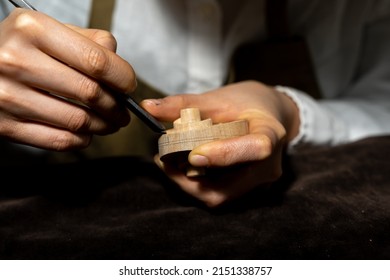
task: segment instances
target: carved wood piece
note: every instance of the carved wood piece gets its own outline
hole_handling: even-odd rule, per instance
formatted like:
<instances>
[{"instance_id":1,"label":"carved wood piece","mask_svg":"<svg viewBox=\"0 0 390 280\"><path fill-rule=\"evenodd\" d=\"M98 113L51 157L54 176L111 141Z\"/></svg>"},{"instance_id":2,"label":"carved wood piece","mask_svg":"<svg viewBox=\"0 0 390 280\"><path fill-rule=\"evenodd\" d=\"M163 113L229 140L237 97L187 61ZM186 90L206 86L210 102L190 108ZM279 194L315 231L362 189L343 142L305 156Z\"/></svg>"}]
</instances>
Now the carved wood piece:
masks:
<instances>
[{"instance_id":1,"label":"carved wood piece","mask_svg":"<svg viewBox=\"0 0 390 280\"><path fill-rule=\"evenodd\" d=\"M187 163L187 176L193 177L202 175L204 174L204 170L193 167L188 164L188 154L196 147L203 144L220 139L225 139L240 136L247 134L249 130L247 120L242 120L225 123L213 124L211 119L202 120L199 109L195 108L188 108L181 110L180 118L173 122L173 128L166 131L167 132L158 139L158 144L160 159L164 162L169 162L170 164L181 165Z\"/></svg>"}]
</instances>

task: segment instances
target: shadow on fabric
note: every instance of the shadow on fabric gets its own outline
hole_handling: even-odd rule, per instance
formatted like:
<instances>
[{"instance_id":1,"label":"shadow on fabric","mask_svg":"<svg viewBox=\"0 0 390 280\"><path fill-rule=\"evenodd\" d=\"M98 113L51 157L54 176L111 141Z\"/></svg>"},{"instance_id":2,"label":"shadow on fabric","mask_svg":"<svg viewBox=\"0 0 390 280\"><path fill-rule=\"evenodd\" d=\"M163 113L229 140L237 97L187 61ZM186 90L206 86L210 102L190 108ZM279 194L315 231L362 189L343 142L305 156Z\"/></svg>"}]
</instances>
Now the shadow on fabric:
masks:
<instances>
[{"instance_id":1,"label":"shadow on fabric","mask_svg":"<svg viewBox=\"0 0 390 280\"><path fill-rule=\"evenodd\" d=\"M390 137L385 136L366 139L337 147L307 148L296 155L286 158L285 174L277 183L267 189L260 188L237 201L215 210L205 208L195 200L183 193L150 161L137 157L122 157L88 160L75 163L46 165L42 164L21 168L2 168L2 183L0 189L0 259L388 259L390 255L390 242L387 235L390 230L390 164L387 156L390 152Z\"/></svg>"}]
</instances>

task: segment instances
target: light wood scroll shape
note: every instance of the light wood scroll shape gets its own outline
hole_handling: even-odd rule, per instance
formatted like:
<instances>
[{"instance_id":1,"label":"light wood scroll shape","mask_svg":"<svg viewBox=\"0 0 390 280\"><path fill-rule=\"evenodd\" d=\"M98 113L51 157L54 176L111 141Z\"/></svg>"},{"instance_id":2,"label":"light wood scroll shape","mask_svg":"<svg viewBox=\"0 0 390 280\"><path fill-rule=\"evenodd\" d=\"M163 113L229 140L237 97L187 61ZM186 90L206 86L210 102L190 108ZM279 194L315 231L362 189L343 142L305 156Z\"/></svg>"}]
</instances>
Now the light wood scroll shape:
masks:
<instances>
[{"instance_id":1,"label":"light wood scroll shape","mask_svg":"<svg viewBox=\"0 0 390 280\"><path fill-rule=\"evenodd\" d=\"M191 150L198 146L215 140L231 138L248 134L248 123L246 120L242 120L225 123L213 124L211 119L202 120L201 118L199 109L195 108L189 108L181 110L181 117L173 122L173 128L166 131L166 133L159 138L158 142L159 154L161 161L176 165L178 167L185 165L187 176L194 177L204 175L204 169L201 169L190 166L187 159Z\"/></svg>"}]
</instances>

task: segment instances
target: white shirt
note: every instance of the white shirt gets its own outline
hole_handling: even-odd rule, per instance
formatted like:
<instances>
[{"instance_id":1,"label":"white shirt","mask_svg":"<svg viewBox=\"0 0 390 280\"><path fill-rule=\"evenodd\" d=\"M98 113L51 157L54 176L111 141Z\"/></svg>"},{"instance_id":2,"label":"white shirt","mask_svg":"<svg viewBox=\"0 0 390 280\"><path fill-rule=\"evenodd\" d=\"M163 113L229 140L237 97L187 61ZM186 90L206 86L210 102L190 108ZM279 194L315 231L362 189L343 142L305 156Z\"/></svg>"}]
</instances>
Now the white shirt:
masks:
<instances>
[{"instance_id":1,"label":"white shirt","mask_svg":"<svg viewBox=\"0 0 390 280\"><path fill-rule=\"evenodd\" d=\"M259 20L263 5L263 1L259 0L253 1L244 0L240 2L235 19L226 35L223 32L223 16L219 1L213 0L159 0L137 1L117 0L117 7L113 23L113 32L118 40L118 52L124 56L134 67L140 77L144 78L153 86L160 89L168 94L186 92L197 93L206 91L221 86L225 80L230 56L235 46L238 42L250 39L258 34L264 26ZM225 6L233 5L237 6L237 1L224 1ZM133 20L127 24L123 24L125 17L129 17Z\"/></svg>"},{"instance_id":2,"label":"white shirt","mask_svg":"<svg viewBox=\"0 0 390 280\"><path fill-rule=\"evenodd\" d=\"M290 148L306 144L326 144L333 145L356 140L366 137L386 134L390 134L390 0L335 0L331 1L315 0L290 0L288 9L291 32L306 36L312 54L315 69L324 99L319 102L292 88L277 87L293 98L299 107L301 116L300 134L290 143ZM264 18L264 2L259 0L226 1L222 0L117 0L113 20L113 32L118 42L118 53L133 65L137 75L153 86L168 94L183 93L199 93L219 87L225 80L230 56L237 45L256 36L265 37ZM68 22L86 27L91 1L87 0L29 0L36 8L64 22Z\"/></svg>"}]
</instances>

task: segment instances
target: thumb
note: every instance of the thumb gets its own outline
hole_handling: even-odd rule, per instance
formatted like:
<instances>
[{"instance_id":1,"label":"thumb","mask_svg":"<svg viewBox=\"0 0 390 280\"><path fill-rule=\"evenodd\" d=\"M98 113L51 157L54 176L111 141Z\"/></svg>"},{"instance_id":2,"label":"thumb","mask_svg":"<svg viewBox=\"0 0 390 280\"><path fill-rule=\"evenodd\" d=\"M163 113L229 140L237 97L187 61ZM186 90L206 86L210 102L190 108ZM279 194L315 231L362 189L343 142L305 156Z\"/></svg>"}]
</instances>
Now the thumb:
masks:
<instances>
[{"instance_id":1,"label":"thumb","mask_svg":"<svg viewBox=\"0 0 390 280\"><path fill-rule=\"evenodd\" d=\"M218 140L205 144L199 146L193 149L189 155L188 159L191 165L198 167L224 167L246 162L263 160L271 156L274 149L274 145L271 139L265 135L251 134L243 136L220 140Z\"/></svg>"}]
</instances>

